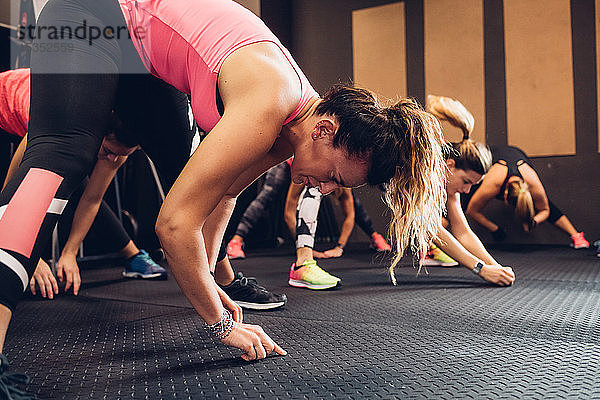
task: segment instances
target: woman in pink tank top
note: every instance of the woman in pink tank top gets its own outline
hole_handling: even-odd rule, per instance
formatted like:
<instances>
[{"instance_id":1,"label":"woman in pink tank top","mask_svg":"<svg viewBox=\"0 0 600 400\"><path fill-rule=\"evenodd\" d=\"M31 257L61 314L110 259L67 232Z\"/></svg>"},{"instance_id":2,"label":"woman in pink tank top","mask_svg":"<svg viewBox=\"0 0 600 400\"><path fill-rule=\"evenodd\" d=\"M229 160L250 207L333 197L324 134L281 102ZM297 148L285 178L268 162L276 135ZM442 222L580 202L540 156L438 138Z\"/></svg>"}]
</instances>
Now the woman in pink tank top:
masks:
<instances>
[{"instance_id":1,"label":"woman in pink tank top","mask_svg":"<svg viewBox=\"0 0 600 400\"><path fill-rule=\"evenodd\" d=\"M445 199L445 163L442 151L444 143L438 121L412 100L404 99L386 109L369 90L338 85L319 98L287 50L256 16L229 0L119 0L51 0L43 9L37 26L62 26L70 18L75 28L83 21L112 28L93 40L62 40L73 45L72 51L59 54L33 54L31 142L43 137L37 147L44 147L52 136L73 144L73 154L47 160L53 149L44 149L44 160L31 145L14 181L0 195L0 205L9 203L14 193L28 193L30 185L48 181L38 199L68 198L71 189L97 149L103 133L103 119L113 107L123 123L136 125L136 118L158 119L170 107L150 91L152 79L160 79L190 95L195 120L208 134L188 162L162 206L156 228L174 276L191 304L206 322L208 330L224 343L241 349L245 360L263 359L272 351L285 354L258 326L242 323L240 313L231 300L216 285L209 271L214 267L220 242L239 193L272 166L294 155L291 172L293 182L316 187L324 194L337 188L389 182L386 200L393 212L391 227L397 254L390 268L391 273L409 244L426 251L427 240L438 231ZM4 263L0 257L0 282L19 282L15 277L30 274L30 256L51 232L41 229L39 234L5 238L8 227L0 222L0 249L9 249L16 262ZM14 289L0 286L0 318L16 304ZM117 37L125 17L132 41ZM8 208L2 219L12 224L21 219ZM141 76L139 60L154 77ZM151 132L146 134L172 135L178 132ZM128 52L133 41L137 58ZM39 42L53 42L51 37L42 37ZM39 225L51 216L42 214ZM31 179L21 179L33 170ZM93 101L85 96L94 92Z\"/></svg>"}]
</instances>

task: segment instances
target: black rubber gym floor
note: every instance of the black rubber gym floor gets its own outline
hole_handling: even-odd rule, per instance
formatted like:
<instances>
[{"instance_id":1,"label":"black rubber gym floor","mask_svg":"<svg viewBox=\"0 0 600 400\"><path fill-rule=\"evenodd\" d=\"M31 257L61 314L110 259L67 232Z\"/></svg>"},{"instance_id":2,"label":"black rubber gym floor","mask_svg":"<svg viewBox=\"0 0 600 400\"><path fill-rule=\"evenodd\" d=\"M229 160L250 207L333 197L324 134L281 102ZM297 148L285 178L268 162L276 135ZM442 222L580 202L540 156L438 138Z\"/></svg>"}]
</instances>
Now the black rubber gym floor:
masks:
<instances>
[{"instance_id":1,"label":"black rubber gym floor","mask_svg":"<svg viewBox=\"0 0 600 400\"><path fill-rule=\"evenodd\" d=\"M501 262L514 266L518 279L512 288L492 287L463 268L431 268L417 276L408 261L397 272L399 286L391 286L383 261L360 249L351 250L341 259L321 261L322 267L343 278L344 287L337 291L315 292L286 286L292 254L289 250L249 254L249 259L234 262L235 267L273 291L287 293L289 303L284 310L265 312L245 312L245 321L260 324L290 354L248 363L239 358L240 353L208 338L202 329L202 322L183 297L174 280L150 282L120 280L120 266L82 271L85 286L78 297L63 295L52 301L29 299L20 304L9 330L4 352L11 362L11 371L27 373L33 378L27 389L44 399L184 399L303 398L498 399L600 398L600 261L592 251L545 247L492 251Z\"/></svg>"}]
</instances>

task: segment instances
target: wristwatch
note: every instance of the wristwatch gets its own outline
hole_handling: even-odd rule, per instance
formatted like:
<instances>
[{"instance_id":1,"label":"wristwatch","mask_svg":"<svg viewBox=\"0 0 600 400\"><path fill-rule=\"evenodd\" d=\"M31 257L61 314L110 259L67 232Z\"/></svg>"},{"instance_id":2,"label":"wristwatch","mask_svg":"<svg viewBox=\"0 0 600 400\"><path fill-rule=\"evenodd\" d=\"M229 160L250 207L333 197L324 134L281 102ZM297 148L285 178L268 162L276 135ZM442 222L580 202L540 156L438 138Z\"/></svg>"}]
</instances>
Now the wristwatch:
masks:
<instances>
[{"instance_id":1,"label":"wristwatch","mask_svg":"<svg viewBox=\"0 0 600 400\"><path fill-rule=\"evenodd\" d=\"M479 275L482 267L484 267L484 264L480 261L478 261L472 271L474 274Z\"/></svg>"}]
</instances>

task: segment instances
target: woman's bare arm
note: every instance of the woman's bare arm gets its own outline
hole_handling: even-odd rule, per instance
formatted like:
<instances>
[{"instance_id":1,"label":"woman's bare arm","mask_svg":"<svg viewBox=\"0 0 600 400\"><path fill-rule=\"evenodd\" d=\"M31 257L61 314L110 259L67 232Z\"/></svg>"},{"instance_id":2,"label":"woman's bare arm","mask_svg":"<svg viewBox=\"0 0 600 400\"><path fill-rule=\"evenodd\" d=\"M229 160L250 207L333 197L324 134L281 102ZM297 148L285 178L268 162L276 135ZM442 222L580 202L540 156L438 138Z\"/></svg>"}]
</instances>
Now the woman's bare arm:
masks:
<instances>
[{"instance_id":1,"label":"woman's bare arm","mask_svg":"<svg viewBox=\"0 0 600 400\"><path fill-rule=\"evenodd\" d=\"M471 254L481 260L486 264L491 265L499 265L499 263L489 254L480 240L470 227L460 205L459 195L455 194L454 196L448 196L447 205L448 218L450 222L451 230L453 235L462 246Z\"/></svg>"},{"instance_id":2,"label":"woman's bare arm","mask_svg":"<svg viewBox=\"0 0 600 400\"><path fill-rule=\"evenodd\" d=\"M289 230L292 237L295 241L296 233L296 215L299 198L302 191L305 185L292 183L291 181L288 191L285 204L284 211L284 220Z\"/></svg>"},{"instance_id":3,"label":"woman's bare arm","mask_svg":"<svg viewBox=\"0 0 600 400\"><path fill-rule=\"evenodd\" d=\"M443 251L470 270L473 270L476 265L480 260L465 249L451 233L444 228L442 228L434 242ZM479 273L480 277L492 283L500 285L511 285L514 281L515 277L514 273L510 267L503 267L499 265L489 265L482 260L485 265L481 269Z\"/></svg>"},{"instance_id":4,"label":"woman's bare arm","mask_svg":"<svg viewBox=\"0 0 600 400\"><path fill-rule=\"evenodd\" d=\"M82 195L74 215L72 226L68 239L63 249L62 254L70 254L75 255L88 232L96 216L104 195L116 173L128 158L127 156L119 156L116 161L112 161L105 159L101 159L97 161L86 187Z\"/></svg>"},{"instance_id":5,"label":"woman's bare arm","mask_svg":"<svg viewBox=\"0 0 600 400\"><path fill-rule=\"evenodd\" d=\"M340 257L344 254L344 248L348 241L353 229L355 221L354 222L355 217L354 202L350 188L339 188L342 192L339 198L340 203L344 216L340 236L338 240L338 244L333 248L323 252L323 258Z\"/></svg>"},{"instance_id":6,"label":"woman's bare arm","mask_svg":"<svg viewBox=\"0 0 600 400\"><path fill-rule=\"evenodd\" d=\"M214 254L218 244L219 226L227 223L227 212L217 210L217 214L210 216L224 198L230 196L235 197L238 191L258 177L268 167L264 161L269 155L285 120L297 103L277 93L289 91L287 78L282 80L276 71L266 76L263 68L256 68L264 63L262 52L255 57L248 53L234 73L222 70L219 80L219 87L225 106L225 111L221 119L203 141L188 162L163 203L157 222L157 231L175 277L189 301L208 324L221 320L223 309L209 269L209 254ZM205 237L203 232L212 232L212 238Z\"/></svg>"},{"instance_id":7,"label":"woman's bare arm","mask_svg":"<svg viewBox=\"0 0 600 400\"><path fill-rule=\"evenodd\" d=\"M27 143L27 133L21 141L18 146L12 158L3 184L3 188L5 187L12 177L18 168L23 156Z\"/></svg>"},{"instance_id":8,"label":"woman's bare arm","mask_svg":"<svg viewBox=\"0 0 600 400\"><path fill-rule=\"evenodd\" d=\"M547 220L550 214L549 202L543 185L537 174L532 167L525 163L519 166L519 170L528 186L532 197L536 214L534 218L537 225Z\"/></svg>"},{"instance_id":9,"label":"woman's bare arm","mask_svg":"<svg viewBox=\"0 0 600 400\"><path fill-rule=\"evenodd\" d=\"M476 221L491 232L498 230L499 226L485 216L482 212L482 210L488 202L498 195L506 174L506 167L496 164L492 166L485 176L480 186L473 195L467 207L466 213Z\"/></svg>"},{"instance_id":10,"label":"woman's bare arm","mask_svg":"<svg viewBox=\"0 0 600 400\"><path fill-rule=\"evenodd\" d=\"M343 213L345 217L342 226L340 236L338 242L345 246L352 232L354 225L355 218L354 203L352 195L352 192L350 188L342 188L341 190L343 191L339 199L342 209Z\"/></svg>"}]
</instances>

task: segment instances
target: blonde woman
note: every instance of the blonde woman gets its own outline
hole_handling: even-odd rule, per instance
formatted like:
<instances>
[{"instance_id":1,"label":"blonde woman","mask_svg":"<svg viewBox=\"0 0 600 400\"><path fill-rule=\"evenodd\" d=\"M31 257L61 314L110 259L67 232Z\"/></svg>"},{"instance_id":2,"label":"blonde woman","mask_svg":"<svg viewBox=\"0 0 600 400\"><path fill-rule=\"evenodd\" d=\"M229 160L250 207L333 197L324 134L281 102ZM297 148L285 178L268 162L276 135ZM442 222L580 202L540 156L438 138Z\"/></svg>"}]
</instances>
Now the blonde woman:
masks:
<instances>
[{"instance_id":1,"label":"blonde woman","mask_svg":"<svg viewBox=\"0 0 600 400\"><path fill-rule=\"evenodd\" d=\"M429 95L427 101L427 110L440 119L446 120L463 130L463 139L457 143L449 143L451 148L447 155L446 161L448 176L446 185L447 199L446 203L447 217L434 242L442 251L486 281L502 286L511 285L516 278L512 268L503 266L493 258L469 226L460 204L459 193L468 193L473 185L479 183L491 166L491 154L487 147L470 139L470 135L474 125L474 120L472 116L460 102L446 97Z\"/></svg>"},{"instance_id":2,"label":"blonde woman","mask_svg":"<svg viewBox=\"0 0 600 400\"><path fill-rule=\"evenodd\" d=\"M585 238L584 233L577 230L566 215L555 205L549 200L544 187L530 160L524 152L518 148L511 146L490 146L493 158L493 164L483 181L470 200L467 207L467 214L488 230L490 231L494 239L498 241L504 240L506 235L501 227L483 214L482 210L489 201L495 198L503 202L514 210L515 216L525 231L529 232L543 222L548 221L569 235L571 240L571 246L576 249L589 248L589 243Z\"/></svg>"}]
</instances>

